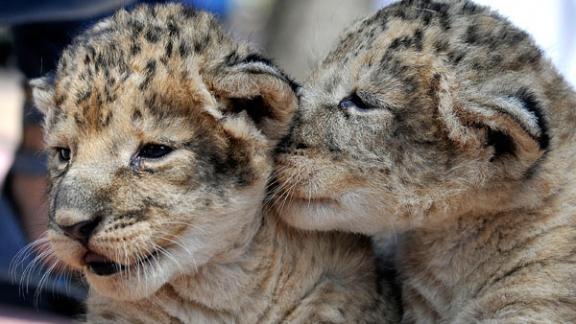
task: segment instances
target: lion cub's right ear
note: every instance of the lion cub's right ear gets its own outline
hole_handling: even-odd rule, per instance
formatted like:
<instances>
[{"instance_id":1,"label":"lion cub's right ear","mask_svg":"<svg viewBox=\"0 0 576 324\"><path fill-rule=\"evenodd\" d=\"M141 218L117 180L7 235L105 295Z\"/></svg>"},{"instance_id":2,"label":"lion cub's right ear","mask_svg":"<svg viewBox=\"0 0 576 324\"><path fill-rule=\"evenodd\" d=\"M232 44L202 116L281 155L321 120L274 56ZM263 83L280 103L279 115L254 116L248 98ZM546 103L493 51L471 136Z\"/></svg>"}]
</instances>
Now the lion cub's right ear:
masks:
<instances>
[{"instance_id":1,"label":"lion cub's right ear","mask_svg":"<svg viewBox=\"0 0 576 324\"><path fill-rule=\"evenodd\" d=\"M54 80L51 75L46 76L34 79L29 82L29 85L31 89L33 102L35 107L45 115L55 106L54 101Z\"/></svg>"},{"instance_id":2,"label":"lion cub's right ear","mask_svg":"<svg viewBox=\"0 0 576 324\"><path fill-rule=\"evenodd\" d=\"M299 86L278 68L271 63L271 61L256 54L250 54L243 57L235 57L227 59L225 63L212 73L213 77L209 81L211 90L225 105L223 113L247 117L267 138L274 142L279 140L286 134L293 116L298 104L297 93Z\"/></svg>"}]
</instances>

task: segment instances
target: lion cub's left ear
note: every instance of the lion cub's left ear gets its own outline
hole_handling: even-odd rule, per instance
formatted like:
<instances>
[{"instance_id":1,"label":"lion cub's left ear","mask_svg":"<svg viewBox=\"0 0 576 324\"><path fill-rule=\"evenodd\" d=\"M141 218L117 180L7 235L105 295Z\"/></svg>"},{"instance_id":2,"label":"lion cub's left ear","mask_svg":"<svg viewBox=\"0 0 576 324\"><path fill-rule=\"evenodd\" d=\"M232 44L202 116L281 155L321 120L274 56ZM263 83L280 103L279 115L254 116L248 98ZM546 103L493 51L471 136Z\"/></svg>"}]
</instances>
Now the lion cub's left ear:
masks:
<instances>
[{"instance_id":1,"label":"lion cub's left ear","mask_svg":"<svg viewBox=\"0 0 576 324\"><path fill-rule=\"evenodd\" d=\"M29 83L32 93L32 97L34 105L37 109L45 115L54 107L54 80L51 74L43 77L32 79Z\"/></svg>"},{"instance_id":2,"label":"lion cub's left ear","mask_svg":"<svg viewBox=\"0 0 576 324\"><path fill-rule=\"evenodd\" d=\"M482 128L486 130L485 139L485 146L492 147L494 160L507 155L525 163L529 164L540 158L549 147L550 143L547 120L542 107L535 93L526 88L519 88L513 92L495 95L485 94L478 97L470 97L463 101L461 106L456 106L456 113L465 124Z\"/></svg>"},{"instance_id":3,"label":"lion cub's left ear","mask_svg":"<svg viewBox=\"0 0 576 324\"><path fill-rule=\"evenodd\" d=\"M489 91L484 89L466 90L455 93L443 79L439 77L438 96L440 114L448 129L448 136L466 150L486 152L490 154L491 161L515 162L528 167L537 160L550 148L550 137L544 107L536 92L526 87L519 86L515 89L493 89Z\"/></svg>"},{"instance_id":4,"label":"lion cub's left ear","mask_svg":"<svg viewBox=\"0 0 576 324\"><path fill-rule=\"evenodd\" d=\"M268 60L256 54L251 54L244 57L225 64L212 73L214 77L208 80L210 89L224 105L224 114L239 114L244 112L252 121L260 131L273 141L279 141L288 131L292 117L298 106L297 91L299 86Z\"/></svg>"}]
</instances>

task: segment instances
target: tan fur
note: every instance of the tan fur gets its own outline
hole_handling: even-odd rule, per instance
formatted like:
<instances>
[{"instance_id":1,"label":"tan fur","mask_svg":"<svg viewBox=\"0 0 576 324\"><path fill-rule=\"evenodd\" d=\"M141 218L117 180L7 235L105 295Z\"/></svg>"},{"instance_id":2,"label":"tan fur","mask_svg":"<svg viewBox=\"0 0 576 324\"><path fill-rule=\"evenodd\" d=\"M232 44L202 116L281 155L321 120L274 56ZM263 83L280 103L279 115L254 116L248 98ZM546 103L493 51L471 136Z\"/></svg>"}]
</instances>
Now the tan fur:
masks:
<instances>
[{"instance_id":1,"label":"tan fur","mask_svg":"<svg viewBox=\"0 0 576 324\"><path fill-rule=\"evenodd\" d=\"M397 260L403 286L404 322L431 323L503 322L508 323L571 323L576 321L576 180L574 169L576 165L576 95L527 35L490 10L464 0L446 1L413 0L396 3L353 26L334 50L314 72L301 92L301 107L290 135L277 158L278 195L289 196L278 207L284 220L298 228L360 232L381 237L381 242L398 243Z\"/></svg>"},{"instance_id":2,"label":"tan fur","mask_svg":"<svg viewBox=\"0 0 576 324\"><path fill-rule=\"evenodd\" d=\"M63 54L55 78L34 81L36 103L46 115L46 138L50 156L50 241L57 257L72 269L82 272L90 285L87 320L92 323L246 323L313 322L352 323L392 322L399 316L387 284L379 292L369 239L345 234L304 233L286 227L273 212L263 210L263 199L272 165L271 152L278 140L285 134L297 104L296 85L267 60L245 46L234 44L221 30L212 16L176 5L150 7L142 6L131 12L121 11L80 36Z\"/></svg>"}]
</instances>

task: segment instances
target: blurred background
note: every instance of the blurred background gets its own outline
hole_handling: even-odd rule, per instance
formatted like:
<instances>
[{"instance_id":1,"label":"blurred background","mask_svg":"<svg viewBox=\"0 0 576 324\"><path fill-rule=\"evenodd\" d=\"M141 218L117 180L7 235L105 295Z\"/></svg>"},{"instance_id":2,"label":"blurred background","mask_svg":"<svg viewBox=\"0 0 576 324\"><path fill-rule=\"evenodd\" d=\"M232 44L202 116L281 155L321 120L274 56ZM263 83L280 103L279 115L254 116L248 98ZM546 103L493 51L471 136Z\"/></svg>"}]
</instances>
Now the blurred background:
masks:
<instances>
[{"instance_id":1,"label":"blurred background","mask_svg":"<svg viewBox=\"0 0 576 324\"><path fill-rule=\"evenodd\" d=\"M46 249L43 237L47 220L45 197L46 185L41 124L42 117L29 102L29 92L26 81L52 71L62 50L75 35L99 19L122 7L128 8L143 2L149 3L164 2L160 0L0 0L0 187L2 191L0 204L0 323L64 323L82 313L81 303L87 291L81 280L54 267L52 261L44 259ZM324 57L342 30L353 22L394 1L387 0L180 0L185 4L215 13L235 38L252 43L296 79L302 81L318 60ZM576 0L527 1L523 0L476 0L482 4L489 5L530 33L572 85L576 85Z\"/></svg>"}]
</instances>

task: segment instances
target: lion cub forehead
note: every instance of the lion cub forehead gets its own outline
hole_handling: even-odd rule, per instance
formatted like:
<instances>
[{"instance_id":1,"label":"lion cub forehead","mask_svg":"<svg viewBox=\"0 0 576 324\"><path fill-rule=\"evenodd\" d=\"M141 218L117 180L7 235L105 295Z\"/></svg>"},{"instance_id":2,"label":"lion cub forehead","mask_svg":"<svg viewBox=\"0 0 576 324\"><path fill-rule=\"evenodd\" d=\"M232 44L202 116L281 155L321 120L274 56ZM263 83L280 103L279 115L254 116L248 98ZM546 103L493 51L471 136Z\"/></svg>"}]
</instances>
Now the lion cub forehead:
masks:
<instances>
[{"instance_id":1,"label":"lion cub forehead","mask_svg":"<svg viewBox=\"0 0 576 324\"><path fill-rule=\"evenodd\" d=\"M56 75L54 104L56 108L54 121L59 121L58 117L67 116L81 128L97 130L107 127L114 118L123 115L133 120L148 116L158 119L189 114L191 109L200 109L218 118L219 114L215 108L216 103L201 75L203 71L211 68L232 54L245 51L245 47L233 45L224 34L212 16L177 5L141 7L131 12L122 11L96 25L78 38L63 53Z\"/></svg>"},{"instance_id":2,"label":"lion cub forehead","mask_svg":"<svg viewBox=\"0 0 576 324\"><path fill-rule=\"evenodd\" d=\"M528 69L541 60L542 53L533 43L528 34L513 26L509 22L487 7L477 5L470 1L463 0L439 1L414 0L398 2L386 7L375 14L357 23L348 30L318 68L317 75L324 70L336 66L362 74L362 70L391 75L405 75L408 67L418 68L430 65L434 62L470 76L478 75L478 71L485 71L489 76L493 76L503 69L508 70Z\"/></svg>"}]
</instances>

